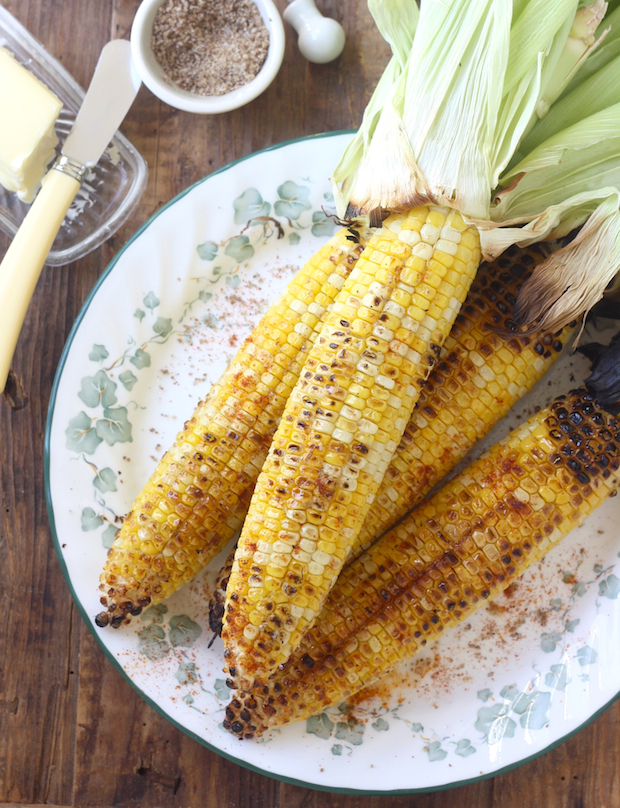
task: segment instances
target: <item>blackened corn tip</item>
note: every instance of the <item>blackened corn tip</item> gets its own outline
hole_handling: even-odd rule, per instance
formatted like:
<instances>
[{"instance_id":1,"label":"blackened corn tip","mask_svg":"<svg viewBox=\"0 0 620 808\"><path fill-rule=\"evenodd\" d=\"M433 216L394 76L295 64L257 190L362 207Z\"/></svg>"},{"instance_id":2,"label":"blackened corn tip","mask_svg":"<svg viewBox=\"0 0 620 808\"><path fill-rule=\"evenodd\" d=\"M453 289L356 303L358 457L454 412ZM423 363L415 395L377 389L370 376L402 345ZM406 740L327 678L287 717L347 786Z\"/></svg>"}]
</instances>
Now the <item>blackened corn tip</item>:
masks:
<instances>
[{"instance_id":1,"label":"blackened corn tip","mask_svg":"<svg viewBox=\"0 0 620 808\"><path fill-rule=\"evenodd\" d=\"M233 550L227 558L217 577L212 595L209 602L209 625L215 636L221 635L225 605L227 587L234 560L235 551Z\"/></svg>"}]
</instances>

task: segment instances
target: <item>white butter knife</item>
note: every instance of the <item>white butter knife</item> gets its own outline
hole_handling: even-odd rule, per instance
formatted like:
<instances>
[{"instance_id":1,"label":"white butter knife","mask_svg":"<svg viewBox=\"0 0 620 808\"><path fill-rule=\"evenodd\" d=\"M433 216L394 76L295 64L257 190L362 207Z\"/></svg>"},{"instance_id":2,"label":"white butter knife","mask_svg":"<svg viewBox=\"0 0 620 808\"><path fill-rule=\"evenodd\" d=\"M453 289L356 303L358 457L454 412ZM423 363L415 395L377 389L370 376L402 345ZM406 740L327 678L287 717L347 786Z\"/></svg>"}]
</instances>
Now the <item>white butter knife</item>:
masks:
<instances>
[{"instance_id":1,"label":"white butter knife","mask_svg":"<svg viewBox=\"0 0 620 808\"><path fill-rule=\"evenodd\" d=\"M70 134L66 140L60 157L45 177L41 188L12 242L0 266L0 394L4 389L14 351L27 309L45 261L64 218L89 168L96 164L113 137L132 104L140 86L140 80L132 62L130 42L124 40L113 40L103 48L89 88Z\"/></svg>"}]
</instances>

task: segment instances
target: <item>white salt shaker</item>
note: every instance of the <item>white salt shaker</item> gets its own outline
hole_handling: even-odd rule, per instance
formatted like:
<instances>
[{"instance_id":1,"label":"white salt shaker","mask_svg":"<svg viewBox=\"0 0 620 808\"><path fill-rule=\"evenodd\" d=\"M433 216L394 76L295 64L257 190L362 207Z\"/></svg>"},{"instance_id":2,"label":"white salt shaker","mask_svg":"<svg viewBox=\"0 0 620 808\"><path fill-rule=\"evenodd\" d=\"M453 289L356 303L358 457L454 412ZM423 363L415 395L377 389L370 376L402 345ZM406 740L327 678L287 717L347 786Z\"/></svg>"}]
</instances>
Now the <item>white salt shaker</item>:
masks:
<instances>
[{"instance_id":1,"label":"white salt shaker","mask_svg":"<svg viewBox=\"0 0 620 808\"><path fill-rule=\"evenodd\" d=\"M317 8L313 0L293 0L286 8L283 13L284 19L293 26L299 35L298 46L303 56L311 62L320 63L327 63L337 58L342 52L345 42L345 36L343 28L336 20L323 16Z\"/></svg>"}]
</instances>

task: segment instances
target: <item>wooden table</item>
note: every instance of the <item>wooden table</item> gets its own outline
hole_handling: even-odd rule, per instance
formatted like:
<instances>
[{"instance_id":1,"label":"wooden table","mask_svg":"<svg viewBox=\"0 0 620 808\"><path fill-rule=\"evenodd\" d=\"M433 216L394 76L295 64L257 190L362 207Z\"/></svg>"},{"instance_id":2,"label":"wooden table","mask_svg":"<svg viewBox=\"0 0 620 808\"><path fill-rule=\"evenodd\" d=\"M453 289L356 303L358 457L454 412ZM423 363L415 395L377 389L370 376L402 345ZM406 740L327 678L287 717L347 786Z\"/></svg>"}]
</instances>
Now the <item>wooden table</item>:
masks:
<instances>
[{"instance_id":1,"label":"wooden table","mask_svg":"<svg viewBox=\"0 0 620 808\"><path fill-rule=\"evenodd\" d=\"M150 163L150 180L140 205L125 226L102 247L73 265L43 271L13 361L14 378L0 403L0 806L127 806L200 808L295 808L300 807L367 808L413 806L533 808L609 808L620 805L620 702L567 742L543 756L505 775L443 793L387 797L343 796L291 786L239 767L193 742L150 708L111 666L77 613L53 549L44 501L43 470L43 435L52 381L65 339L86 297L107 264L137 228L162 205L204 175L250 152L291 138L358 126L366 103L388 57L388 49L377 33L363 0L321 0L320 7L343 22L349 40L340 60L325 66L310 65L298 54L294 32L288 27L285 62L274 84L249 106L229 114L210 117L193 116L165 106L143 88L122 129ZM101 46L111 37L127 37L139 0L2 0L3 4L54 54L84 87L89 83ZM0 236L0 257L9 241Z\"/></svg>"}]
</instances>

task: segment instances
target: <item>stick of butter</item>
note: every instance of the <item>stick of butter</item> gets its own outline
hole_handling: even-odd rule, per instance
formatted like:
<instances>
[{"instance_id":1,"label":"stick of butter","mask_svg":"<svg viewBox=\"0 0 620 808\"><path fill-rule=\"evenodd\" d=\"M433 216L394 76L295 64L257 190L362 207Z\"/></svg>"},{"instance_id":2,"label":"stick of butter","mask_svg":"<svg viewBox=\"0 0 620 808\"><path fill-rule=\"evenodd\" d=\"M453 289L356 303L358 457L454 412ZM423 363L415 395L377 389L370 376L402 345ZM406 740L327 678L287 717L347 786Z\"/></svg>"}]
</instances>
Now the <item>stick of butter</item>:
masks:
<instances>
[{"instance_id":1,"label":"stick of butter","mask_svg":"<svg viewBox=\"0 0 620 808\"><path fill-rule=\"evenodd\" d=\"M39 187L48 164L54 156L58 141L54 127L62 106L61 100L19 63L6 49L0 47L0 184L26 202L32 201Z\"/></svg>"}]
</instances>

